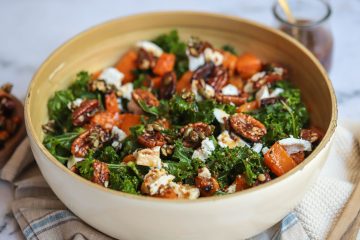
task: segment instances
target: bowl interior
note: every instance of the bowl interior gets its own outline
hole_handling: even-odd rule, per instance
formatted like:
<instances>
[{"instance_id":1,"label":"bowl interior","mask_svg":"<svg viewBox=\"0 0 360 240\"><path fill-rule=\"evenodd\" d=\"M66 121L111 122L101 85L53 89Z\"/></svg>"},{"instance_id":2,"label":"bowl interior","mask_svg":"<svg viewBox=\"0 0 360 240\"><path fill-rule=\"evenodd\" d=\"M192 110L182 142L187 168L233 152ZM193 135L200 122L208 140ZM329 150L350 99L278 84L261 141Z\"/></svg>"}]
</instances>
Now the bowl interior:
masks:
<instances>
[{"instance_id":1,"label":"bowl interior","mask_svg":"<svg viewBox=\"0 0 360 240\"><path fill-rule=\"evenodd\" d=\"M279 32L248 21L235 18L203 13L179 12L172 13L157 13L138 15L112 21L93 28L77 36L62 46L52 54L40 68L34 77L29 88L28 93L25 112L28 131L40 145L43 138L43 133L40 126L47 122L47 100L58 90L65 89L74 79L77 72L84 70L91 72L113 65L125 51L134 46L135 41L151 39L160 34L176 28L182 38L187 38L192 35L196 35L213 43L215 47L220 47L224 44L232 44L239 53L248 52L256 54L266 62L278 62L289 68L292 82L301 89L303 98L310 110L312 124L324 130L328 130L324 142L328 141L334 130L336 122L336 102L332 87L324 70L313 56L296 42L283 34ZM49 161L57 161L52 156ZM46 152L45 147L40 148ZM326 143L321 143L320 148Z\"/></svg>"}]
</instances>

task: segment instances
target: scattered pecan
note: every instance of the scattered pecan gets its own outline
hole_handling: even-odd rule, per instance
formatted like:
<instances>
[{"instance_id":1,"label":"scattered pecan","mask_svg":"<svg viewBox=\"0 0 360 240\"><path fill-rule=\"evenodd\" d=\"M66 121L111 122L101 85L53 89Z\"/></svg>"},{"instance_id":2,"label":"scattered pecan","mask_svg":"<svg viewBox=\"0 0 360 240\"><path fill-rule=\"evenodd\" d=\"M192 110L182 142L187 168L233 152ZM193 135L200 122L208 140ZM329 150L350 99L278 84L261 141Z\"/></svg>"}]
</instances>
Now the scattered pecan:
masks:
<instances>
[{"instance_id":1,"label":"scattered pecan","mask_svg":"<svg viewBox=\"0 0 360 240\"><path fill-rule=\"evenodd\" d=\"M169 120L168 120L165 118L162 118L155 120L154 123L155 124L162 127L164 129L168 129L170 128L170 124Z\"/></svg>"},{"instance_id":2,"label":"scattered pecan","mask_svg":"<svg viewBox=\"0 0 360 240\"><path fill-rule=\"evenodd\" d=\"M10 98L10 97L7 92L2 91L1 93L0 91L0 114L5 116L9 116L12 115L15 109L16 104L14 100Z\"/></svg>"},{"instance_id":3,"label":"scattered pecan","mask_svg":"<svg viewBox=\"0 0 360 240\"><path fill-rule=\"evenodd\" d=\"M160 132L156 131L151 131L153 132L146 132L138 137L138 142L142 145L148 148L152 148L156 146L161 146L165 144L166 142L164 137Z\"/></svg>"},{"instance_id":4,"label":"scattered pecan","mask_svg":"<svg viewBox=\"0 0 360 240\"><path fill-rule=\"evenodd\" d=\"M212 62L207 62L202 66L195 70L192 76L192 80L199 80L203 79L206 80L211 74L212 73L215 66Z\"/></svg>"},{"instance_id":5,"label":"scattered pecan","mask_svg":"<svg viewBox=\"0 0 360 240\"><path fill-rule=\"evenodd\" d=\"M319 130L315 128L311 128L309 129L302 129L300 135L301 138L310 142L313 143L321 141L323 137L323 133Z\"/></svg>"},{"instance_id":6,"label":"scattered pecan","mask_svg":"<svg viewBox=\"0 0 360 240\"><path fill-rule=\"evenodd\" d=\"M214 67L213 70L207 79L205 80L207 84L208 84L214 88L216 92L219 92L227 83L229 79L229 76L227 71L224 67L220 66L216 66L218 67Z\"/></svg>"},{"instance_id":7,"label":"scattered pecan","mask_svg":"<svg viewBox=\"0 0 360 240\"><path fill-rule=\"evenodd\" d=\"M155 107L159 106L159 100L150 92L146 90L142 89L135 89L132 93L132 98L136 101L134 102L140 103L138 102L143 101L146 105L152 107L150 106L155 106Z\"/></svg>"},{"instance_id":8,"label":"scattered pecan","mask_svg":"<svg viewBox=\"0 0 360 240\"><path fill-rule=\"evenodd\" d=\"M95 160L93 164L93 170L94 168L93 175L91 181L97 184L107 187L107 185L109 182L110 172L108 167L106 163L96 160Z\"/></svg>"},{"instance_id":9,"label":"scattered pecan","mask_svg":"<svg viewBox=\"0 0 360 240\"><path fill-rule=\"evenodd\" d=\"M138 68L142 70L146 70L150 69L154 67L156 63L156 59L152 52L148 52L142 48L140 48L138 52L137 64Z\"/></svg>"},{"instance_id":10,"label":"scattered pecan","mask_svg":"<svg viewBox=\"0 0 360 240\"><path fill-rule=\"evenodd\" d=\"M254 86L257 90L266 84L270 84L276 81L279 81L283 79L284 78L280 75L273 73L269 73L259 80L254 83Z\"/></svg>"},{"instance_id":11,"label":"scattered pecan","mask_svg":"<svg viewBox=\"0 0 360 240\"><path fill-rule=\"evenodd\" d=\"M101 79L91 79L88 84L88 87L89 91L93 92L98 91L104 93L108 91L109 91L108 87L105 81Z\"/></svg>"},{"instance_id":12,"label":"scattered pecan","mask_svg":"<svg viewBox=\"0 0 360 240\"><path fill-rule=\"evenodd\" d=\"M94 99L90 99L92 100L86 100L81 103L79 107L76 108L72 114L72 122L74 126L81 126L88 122L89 122L90 118L99 110L99 104L98 100Z\"/></svg>"},{"instance_id":13,"label":"scattered pecan","mask_svg":"<svg viewBox=\"0 0 360 240\"><path fill-rule=\"evenodd\" d=\"M215 98L218 102L226 104L234 104L235 106L239 106L245 103L248 97L246 94L243 94L239 96L229 95L224 95L220 93L216 93L215 96Z\"/></svg>"},{"instance_id":14,"label":"scattered pecan","mask_svg":"<svg viewBox=\"0 0 360 240\"><path fill-rule=\"evenodd\" d=\"M166 144L162 146L160 152L161 150L161 154L166 157L169 156L171 156L173 153L174 149L174 145L168 145Z\"/></svg>"},{"instance_id":15,"label":"scattered pecan","mask_svg":"<svg viewBox=\"0 0 360 240\"><path fill-rule=\"evenodd\" d=\"M109 140L109 134L100 127L96 126L92 126L88 129L77 137L73 142L71 146L71 153L76 157L85 157L90 149L97 149L103 146L103 144Z\"/></svg>"},{"instance_id":16,"label":"scattered pecan","mask_svg":"<svg viewBox=\"0 0 360 240\"><path fill-rule=\"evenodd\" d=\"M176 86L177 78L175 72L167 72L162 78L160 92L159 94L161 99L169 99L172 97L176 90Z\"/></svg>"},{"instance_id":17,"label":"scattered pecan","mask_svg":"<svg viewBox=\"0 0 360 240\"><path fill-rule=\"evenodd\" d=\"M294 153L289 156L296 162L296 164L300 164L305 158L305 156L304 151L299 151L301 152Z\"/></svg>"},{"instance_id":18,"label":"scattered pecan","mask_svg":"<svg viewBox=\"0 0 360 240\"><path fill-rule=\"evenodd\" d=\"M201 141L205 139L206 137L211 136L214 130L214 126L201 122L197 122L195 123L191 123L187 125L180 129L180 133L183 137L183 142L184 146L189 147L196 148L200 146L201 145Z\"/></svg>"},{"instance_id":19,"label":"scattered pecan","mask_svg":"<svg viewBox=\"0 0 360 240\"><path fill-rule=\"evenodd\" d=\"M200 196L204 197L208 197L214 195L219 189L220 188L218 183L216 179L212 177L208 178L201 177L197 176L196 178L195 176L195 185L200 191Z\"/></svg>"},{"instance_id":20,"label":"scattered pecan","mask_svg":"<svg viewBox=\"0 0 360 240\"><path fill-rule=\"evenodd\" d=\"M286 99L282 97L271 97L269 98L265 98L260 100L260 105L261 107L274 104L277 102L281 100L286 101Z\"/></svg>"},{"instance_id":21,"label":"scattered pecan","mask_svg":"<svg viewBox=\"0 0 360 240\"><path fill-rule=\"evenodd\" d=\"M197 57L202 53L203 53L206 48L212 48L212 46L209 42L203 41L202 42L199 38L191 36L189 40L187 46L188 46L189 54L192 56Z\"/></svg>"},{"instance_id":22,"label":"scattered pecan","mask_svg":"<svg viewBox=\"0 0 360 240\"><path fill-rule=\"evenodd\" d=\"M243 113L237 113L231 116L230 117L230 124L233 130L238 134L254 142L258 142L261 138L263 136L267 133L267 131L264 125L260 122L251 116Z\"/></svg>"}]
</instances>

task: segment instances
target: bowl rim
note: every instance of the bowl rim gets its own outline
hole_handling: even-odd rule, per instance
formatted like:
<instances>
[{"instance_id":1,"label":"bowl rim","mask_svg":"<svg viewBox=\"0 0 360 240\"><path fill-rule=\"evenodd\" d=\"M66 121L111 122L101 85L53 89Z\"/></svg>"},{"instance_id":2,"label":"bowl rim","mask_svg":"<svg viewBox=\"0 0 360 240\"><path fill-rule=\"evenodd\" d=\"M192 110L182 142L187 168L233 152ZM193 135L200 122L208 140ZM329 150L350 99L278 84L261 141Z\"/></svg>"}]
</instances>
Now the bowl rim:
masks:
<instances>
[{"instance_id":1,"label":"bowl rim","mask_svg":"<svg viewBox=\"0 0 360 240\"><path fill-rule=\"evenodd\" d=\"M197 11L155 11L125 16L109 20L91 27L77 34L55 49L45 60L39 67L32 78L27 91L24 110L25 122L28 135L35 143L39 148L42 154L58 169L65 172L72 177L91 188L112 194L112 195L140 201L149 201L164 204L197 204L205 202L212 202L232 199L238 197L268 188L280 182L301 170L321 152L329 143L335 131L337 124L337 104L335 92L327 73L321 64L312 53L297 41L279 30L253 21L235 16L231 16L222 14ZM127 193L103 187L88 180L72 172L65 166L58 161L45 147L37 136L34 129L30 115L30 103L35 81L52 58L58 54L60 54L62 50L87 34L96 31L105 26L124 21L130 21L139 18L151 18L166 15L175 15L187 15L198 16L216 19L224 19L248 24L280 36L290 42L306 54L315 66L320 70L330 94L332 114L329 126L322 140L313 152L300 164L285 174L274 179L267 183L241 191L230 194L201 198L195 200L179 199L165 199Z\"/></svg>"}]
</instances>

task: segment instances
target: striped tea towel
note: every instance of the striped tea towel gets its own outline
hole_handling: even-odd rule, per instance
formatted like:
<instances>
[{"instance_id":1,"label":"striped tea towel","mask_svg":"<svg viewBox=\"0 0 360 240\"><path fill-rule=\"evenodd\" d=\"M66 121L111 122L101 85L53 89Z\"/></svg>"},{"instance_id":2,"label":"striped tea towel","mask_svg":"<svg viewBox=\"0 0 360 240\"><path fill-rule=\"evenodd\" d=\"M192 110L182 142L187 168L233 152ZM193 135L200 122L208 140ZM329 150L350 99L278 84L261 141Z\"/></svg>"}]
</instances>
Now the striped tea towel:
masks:
<instances>
[{"instance_id":1,"label":"striped tea towel","mask_svg":"<svg viewBox=\"0 0 360 240\"><path fill-rule=\"evenodd\" d=\"M329 158L318 180L307 193L297 207L278 224L251 239L256 240L280 239L287 240L325 239L331 228L336 221L351 194L354 184L359 180L360 172L359 149L360 125L346 122L336 130L335 137L331 147ZM86 224L65 207L56 197L43 178L37 166L30 156L29 140L25 139L0 173L0 178L12 182L15 186L15 200L12 204L13 213L25 238L33 240L58 239L112 239L99 232Z\"/></svg>"}]
</instances>

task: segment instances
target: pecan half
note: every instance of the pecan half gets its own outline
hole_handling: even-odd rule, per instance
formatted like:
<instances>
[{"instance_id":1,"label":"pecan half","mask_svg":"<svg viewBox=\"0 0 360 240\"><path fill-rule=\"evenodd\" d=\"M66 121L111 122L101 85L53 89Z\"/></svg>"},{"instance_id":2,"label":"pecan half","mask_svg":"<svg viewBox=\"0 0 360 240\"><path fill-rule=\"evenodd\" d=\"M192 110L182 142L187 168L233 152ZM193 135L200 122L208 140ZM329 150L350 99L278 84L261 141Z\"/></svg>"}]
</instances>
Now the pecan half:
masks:
<instances>
[{"instance_id":1,"label":"pecan half","mask_svg":"<svg viewBox=\"0 0 360 240\"><path fill-rule=\"evenodd\" d=\"M138 68L142 70L146 70L150 69L154 67L156 63L156 59L152 52L148 52L142 48L140 48L138 52L137 64Z\"/></svg>"},{"instance_id":2,"label":"pecan half","mask_svg":"<svg viewBox=\"0 0 360 240\"><path fill-rule=\"evenodd\" d=\"M155 107L159 106L159 100L150 92L146 90L142 89L135 89L132 93L132 98L138 103L141 101L143 101L146 105L152 107L150 106L155 106Z\"/></svg>"},{"instance_id":3,"label":"pecan half","mask_svg":"<svg viewBox=\"0 0 360 240\"><path fill-rule=\"evenodd\" d=\"M90 118L99 110L99 104L98 100L94 99L90 99L92 100L86 100L81 103L79 107L76 108L72 114L72 122L74 126L81 126L88 122L89 122Z\"/></svg>"},{"instance_id":4,"label":"pecan half","mask_svg":"<svg viewBox=\"0 0 360 240\"><path fill-rule=\"evenodd\" d=\"M176 89L177 78L175 72L168 72L162 77L161 86L159 94L161 99L170 99L173 95L175 93Z\"/></svg>"},{"instance_id":5,"label":"pecan half","mask_svg":"<svg viewBox=\"0 0 360 240\"><path fill-rule=\"evenodd\" d=\"M264 125L260 122L251 116L243 113L237 113L231 116L230 117L230 124L233 130L238 134L254 142L258 142L267 132L267 131Z\"/></svg>"},{"instance_id":6,"label":"pecan half","mask_svg":"<svg viewBox=\"0 0 360 240\"><path fill-rule=\"evenodd\" d=\"M305 159L305 155L304 151L299 151L301 152L294 153L290 155L291 158L298 164L299 164Z\"/></svg>"},{"instance_id":7,"label":"pecan half","mask_svg":"<svg viewBox=\"0 0 360 240\"><path fill-rule=\"evenodd\" d=\"M260 105L261 107L274 104L277 102L281 100L286 101L286 99L282 97L271 97L269 98L265 98L260 100Z\"/></svg>"},{"instance_id":8,"label":"pecan half","mask_svg":"<svg viewBox=\"0 0 360 240\"><path fill-rule=\"evenodd\" d=\"M212 46L209 42L203 41L202 42L199 38L191 36L189 40L187 46L188 46L189 54L192 56L197 57L202 53L203 53L206 48L212 48Z\"/></svg>"},{"instance_id":9,"label":"pecan half","mask_svg":"<svg viewBox=\"0 0 360 240\"><path fill-rule=\"evenodd\" d=\"M308 129L302 129L300 135L301 138L310 142L313 143L321 141L321 140L323 137L323 133L319 130L315 128L312 128Z\"/></svg>"},{"instance_id":10,"label":"pecan half","mask_svg":"<svg viewBox=\"0 0 360 240\"><path fill-rule=\"evenodd\" d=\"M93 175L91 181L97 184L107 187L107 185L109 182L110 172L108 167L106 163L96 160L95 160L93 164L93 170L94 168Z\"/></svg>"},{"instance_id":11,"label":"pecan half","mask_svg":"<svg viewBox=\"0 0 360 240\"><path fill-rule=\"evenodd\" d=\"M213 87L217 93L218 92L222 90L221 89L225 86L229 79L229 77L228 73L224 67L220 66L216 67L214 67L214 68L210 75L206 81L206 83Z\"/></svg>"},{"instance_id":12,"label":"pecan half","mask_svg":"<svg viewBox=\"0 0 360 240\"><path fill-rule=\"evenodd\" d=\"M160 132L156 131L151 131L153 132L146 132L138 137L138 142L142 145L148 148L152 148L156 146L163 146L166 142L164 137Z\"/></svg>"},{"instance_id":13,"label":"pecan half","mask_svg":"<svg viewBox=\"0 0 360 240\"><path fill-rule=\"evenodd\" d=\"M200 146L201 145L201 141L205 139L207 137L211 136L214 130L214 126L201 122L196 122L198 123L191 123L187 125L180 129L180 133L183 137L183 143L185 147L189 147L196 148Z\"/></svg>"},{"instance_id":14,"label":"pecan half","mask_svg":"<svg viewBox=\"0 0 360 240\"><path fill-rule=\"evenodd\" d=\"M212 73L215 66L212 62L207 62L202 66L195 70L192 76L192 80L199 80L204 79L204 80L208 78L211 74Z\"/></svg>"},{"instance_id":15,"label":"pecan half","mask_svg":"<svg viewBox=\"0 0 360 240\"><path fill-rule=\"evenodd\" d=\"M213 196L219 189L220 188L218 183L216 179L212 177L210 178L206 178L197 176L196 178L195 176L195 185L200 191L200 196L205 197Z\"/></svg>"},{"instance_id":16,"label":"pecan half","mask_svg":"<svg viewBox=\"0 0 360 240\"><path fill-rule=\"evenodd\" d=\"M103 146L103 144L109 140L109 133L108 133L101 128L97 126L93 126L89 129L88 129L77 137L73 142L71 146L71 153L76 157L85 157L90 149L97 149Z\"/></svg>"},{"instance_id":17,"label":"pecan half","mask_svg":"<svg viewBox=\"0 0 360 240\"><path fill-rule=\"evenodd\" d=\"M234 104L235 106L239 106L245 103L248 97L248 95L247 94L243 94L239 96L229 95L224 95L220 93L216 93L215 96L215 98L218 102L226 104Z\"/></svg>"}]
</instances>

